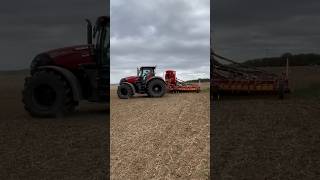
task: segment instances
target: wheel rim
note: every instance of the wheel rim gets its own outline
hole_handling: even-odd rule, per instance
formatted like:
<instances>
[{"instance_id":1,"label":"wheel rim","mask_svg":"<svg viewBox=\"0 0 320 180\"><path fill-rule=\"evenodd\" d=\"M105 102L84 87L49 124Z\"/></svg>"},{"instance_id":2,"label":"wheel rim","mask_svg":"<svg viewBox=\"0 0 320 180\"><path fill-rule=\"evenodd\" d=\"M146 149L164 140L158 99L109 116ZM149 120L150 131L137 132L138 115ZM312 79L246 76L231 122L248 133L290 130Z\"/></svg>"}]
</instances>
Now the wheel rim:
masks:
<instances>
[{"instance_id":1,"label":"wheel rim","mask_svg":"<svg viewBox=\"0 0 320 180\"><path fill-rule=\"evenodd\" d=\"M128 90L126 88L122 88L120 91L122 95L126 95L124 96L128 95Z\"/></svg>"},{"instance_id":2,"label":"wheel rim","mask_svg":"<svg viewBox=\"0 0 320 180\"><path fill-rule=\"evenodd\" d=\"M160 94L162 91L162 86L160 85L155 85L154 87L153 85L152 91L157 94Z\"/></svg>"},{"instance_id":3,"label":"wheel rim","mask_svg":"<svg viewBox=\"0 0 320 180\"><path fill-rule=\"evenodd\" d=\"M57 95L54 89L50 86L46 84L44 84L37 86L34 90L33 94L33 98L36 103L41 106L46 108L50 107L55 103L57 96Z\"/></svg>"}]
</instances>

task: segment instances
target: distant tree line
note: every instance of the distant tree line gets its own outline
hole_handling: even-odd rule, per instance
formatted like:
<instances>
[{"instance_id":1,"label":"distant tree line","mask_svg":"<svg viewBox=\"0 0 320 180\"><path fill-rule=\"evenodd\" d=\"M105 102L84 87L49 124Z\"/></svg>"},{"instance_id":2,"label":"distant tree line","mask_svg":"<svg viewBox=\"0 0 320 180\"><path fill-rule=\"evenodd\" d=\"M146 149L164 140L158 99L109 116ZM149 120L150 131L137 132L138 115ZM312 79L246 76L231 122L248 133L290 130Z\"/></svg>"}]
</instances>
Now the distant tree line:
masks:
<instances>
[{"instance_id":1,"label":"distant tree line","mask_svg":"<svg viewBox=\"0 0 320 180\"><path fill-rule=\"evenodd\" d=\"M320 65L320 55L311 53L309 54L301 54L293 55L289 53L286 53L279 57L272 57L257 59L249 60L242 63L242 64L250 66L261 67L268 67L281 66L285 66L287 58L289 59L289 65L292 66L303 66L316 65Z\"/></svg>"},{"instance_id":2,"label":"distant tree line","mask_svg":"<svg viewBox=\"0 0 320 180\"><path fill-rule=\"evenodd\" d=\"M201 79L202 78L193 80L184 81L187 83L198 83L200 79L200 81L201 82L210 82L210 79L208 78Z\"/></svg>"}]
</instances>

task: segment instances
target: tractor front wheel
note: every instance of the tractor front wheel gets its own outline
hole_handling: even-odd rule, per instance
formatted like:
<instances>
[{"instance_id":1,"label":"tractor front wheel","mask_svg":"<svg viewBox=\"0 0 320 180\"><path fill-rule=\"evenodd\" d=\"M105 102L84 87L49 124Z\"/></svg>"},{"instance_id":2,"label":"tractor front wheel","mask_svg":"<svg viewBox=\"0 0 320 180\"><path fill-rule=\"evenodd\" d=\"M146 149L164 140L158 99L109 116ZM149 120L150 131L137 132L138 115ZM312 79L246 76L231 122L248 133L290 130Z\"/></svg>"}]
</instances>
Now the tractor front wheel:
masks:
<instances>
[{"instance_id":1,"label":"tractor front wheel","mask_svg":"<svg viewBox=\"0 0 320 180\"><path fill-rule=\"evenodd\" d=\"M74 111L75 107L77 104L73 99L72 92L71 88L66 80L59 74L52 71L41 71L36 73L31 77L26 77L23 93L23 98L22 100L24 104L25 109L33 116L38 117L60 117L70 112Z\"/></svg>"},{"instance_id":2,"label":"tractor front wheel","mask_svg":"<svg viewBox=\"0 0 320 180\"><path fill-rule=\"evenodd\" d=\"M120 84L122 85L118 86L117 94L120 99L128 99L134 95L133 92L133 90L129 84Z\"/></svg>"},{"instance_id":3,"label":"tractor front wheel","mask_svg":"<svg viewBox=\"0 0 320 180\"><path fill-rule=\"evenodd\" d=\"M148 93L149 96L152 97L162 97L166 92L166 85L162 80L158 79L153 79L155 80L151 80L151 82L149 82L147 87Z\"/></svg>"}]
</instances>

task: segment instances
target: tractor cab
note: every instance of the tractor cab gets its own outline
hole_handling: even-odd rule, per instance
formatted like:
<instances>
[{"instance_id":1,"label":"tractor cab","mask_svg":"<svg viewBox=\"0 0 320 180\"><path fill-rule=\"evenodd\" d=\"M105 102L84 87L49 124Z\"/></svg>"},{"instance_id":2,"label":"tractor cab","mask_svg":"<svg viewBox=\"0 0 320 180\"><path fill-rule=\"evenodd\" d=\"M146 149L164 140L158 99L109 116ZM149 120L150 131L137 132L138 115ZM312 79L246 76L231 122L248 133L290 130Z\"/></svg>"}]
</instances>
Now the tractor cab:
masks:
<instances>
[{"instance_id":1,"label":"tractor cab","mask_svg":"<svg viewBox=\"0 0 320 180\"><path fill-rule=\"evenodd\" d=\"M95 26L93 29L93 33L92 36L96 41L95 47L96 55L96 61L98 66L104 66L109 64L109 56L108 56L110 52L110 21L109 17L103 16L97 19ZM88 34L90 37L92 30L89 29L91 25L89 25L88 30L89 33Z\"/></svg>"},{"instance_id":2,"label":"tractor cab","mask_svg":"<svg viewBox=\"0 0 320 180\"><path fill-rule=\"evenodd\" d=\"M155 68L157 67L153 66L143 66L139 68L137 68L137 75L139 78L140 79L145 81L155 76Z\"/></svg>"},{"instance_id":3,"label":"tractor cab","mask_svg":"<svg viewBox=\"0 0 320 180\"><path fill-rule=\"evenodd\" d=\"M134 85L137 90L137 92L141 92L142 93L146 92L147 88L147 84L148 80L155 76L155 66L142 66L139 68L137 68L137 78L135 83L134 84Z\"/></svg>"},{"instance_id":4,"label":"tractor cab","mask_svg":"<svg viewBox=\"0 0 320 180\"><path fill-rule=\"evenodd\" d=\"M87 37L88 43L93 49L94 64L86 64L82 65L83 68L87 75L88 81L91 85L84 87L87 91L86 92L89 100L95 102L103 102L108 101L109 95L109 70L110 38L110 18L106 16L103 16L98 18L96 22L94 27L92 27L92 23L87 19ZM92 43L94 39L95 44Z\"/></svg>"}]
</instances>

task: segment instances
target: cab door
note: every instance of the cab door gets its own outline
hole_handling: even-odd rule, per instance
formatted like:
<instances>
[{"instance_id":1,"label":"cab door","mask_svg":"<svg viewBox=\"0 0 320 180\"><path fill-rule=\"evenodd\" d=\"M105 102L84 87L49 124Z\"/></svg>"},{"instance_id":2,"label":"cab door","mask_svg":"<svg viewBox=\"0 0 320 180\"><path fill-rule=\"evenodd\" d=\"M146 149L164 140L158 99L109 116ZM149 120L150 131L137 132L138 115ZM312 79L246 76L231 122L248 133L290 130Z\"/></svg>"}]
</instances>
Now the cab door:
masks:
<instances>
[{"instance_id":1,"label":"cab door","mask_svg":"<svg viewBox=\"0 0 320 180\"><path fill-rule=\"evenodd\" d=\"M96 48L96 55L97 71L98 75L97 77L98 93L99 101L109 101L110 87L110 39L109 22L107 23L97 24L97 34L96 41L97 39L95 50Z\"/></svg>"}]
</instances>

